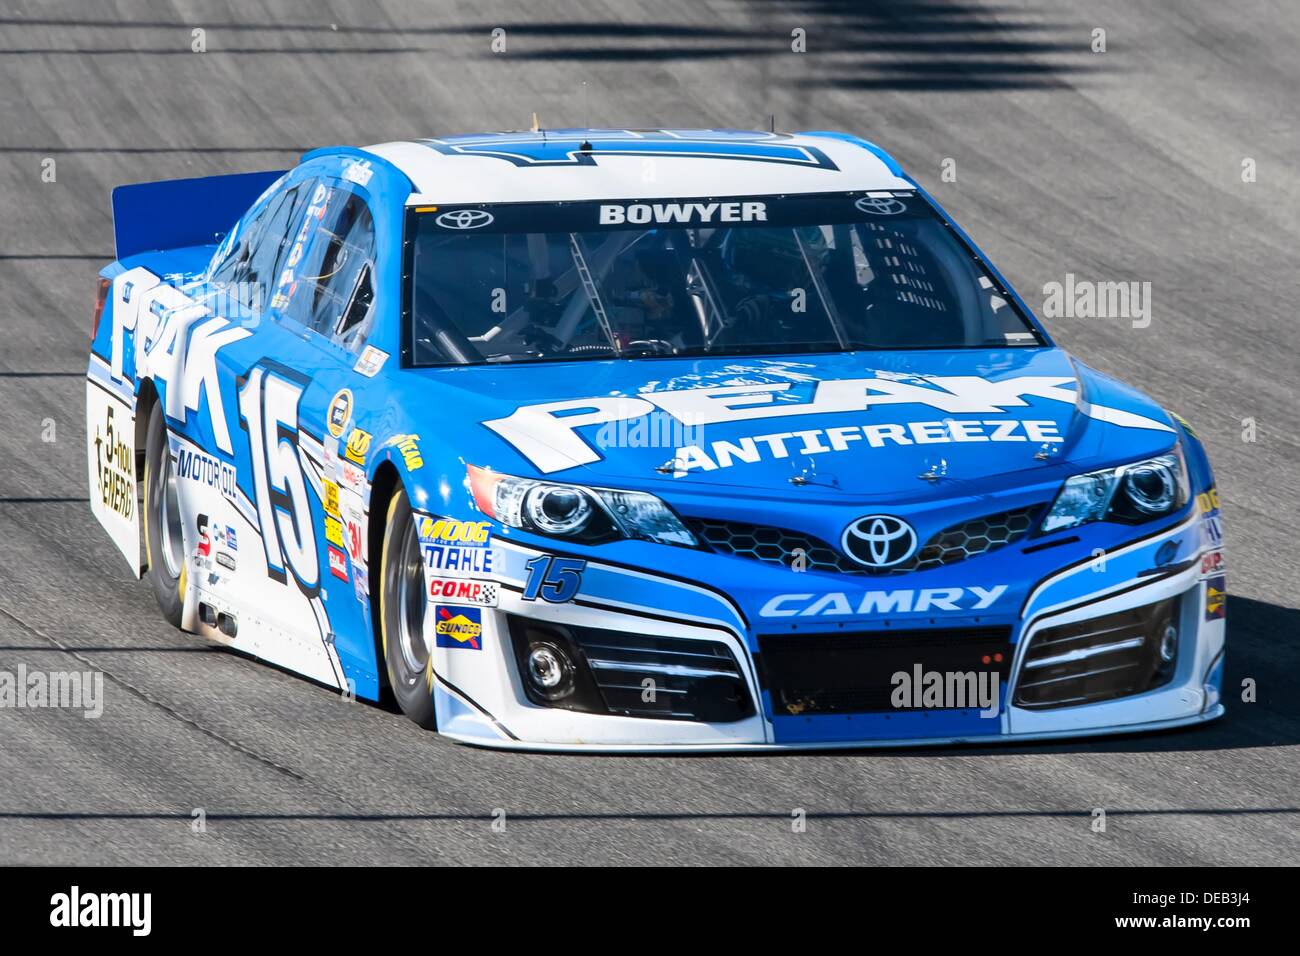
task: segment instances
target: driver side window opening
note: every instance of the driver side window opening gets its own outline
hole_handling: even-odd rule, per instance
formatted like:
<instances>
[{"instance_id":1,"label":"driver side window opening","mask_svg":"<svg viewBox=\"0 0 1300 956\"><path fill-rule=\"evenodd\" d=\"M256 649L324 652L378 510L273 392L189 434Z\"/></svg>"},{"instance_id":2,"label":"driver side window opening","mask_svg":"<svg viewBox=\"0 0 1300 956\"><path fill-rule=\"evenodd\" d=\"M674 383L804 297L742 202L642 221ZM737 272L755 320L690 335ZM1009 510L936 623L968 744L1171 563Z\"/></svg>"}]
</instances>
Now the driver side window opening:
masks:
<instances>
[{"instance_id":1,"label":"driver side window opening","mask_svg":"<svg viewBox=\"0 0 1300 956\"><path fill-rule=\"evenodd\" d=\"M221 312L242 311L255 316L261 315L271 301L271 290L289 249L289 233L300 215L305 199L312 192L312 181L308 180L282 189L272 196L244 229L223 260L212 273L209 281L210 295L223 297L228 305Z\"/></svg>"},{"instance_id":2,"label":"driver side window opening","mask_svg":"<svg viewBox=\"0 0 1300 956\"><path fill-rule=\"evenodd\" d=\"M282 316L357 353L369 330L374 294L375 231L372 214L363 197L340 181L322 181L316 188L303 227L280 278L276 304Z\"/></svg>"}]
</instances>

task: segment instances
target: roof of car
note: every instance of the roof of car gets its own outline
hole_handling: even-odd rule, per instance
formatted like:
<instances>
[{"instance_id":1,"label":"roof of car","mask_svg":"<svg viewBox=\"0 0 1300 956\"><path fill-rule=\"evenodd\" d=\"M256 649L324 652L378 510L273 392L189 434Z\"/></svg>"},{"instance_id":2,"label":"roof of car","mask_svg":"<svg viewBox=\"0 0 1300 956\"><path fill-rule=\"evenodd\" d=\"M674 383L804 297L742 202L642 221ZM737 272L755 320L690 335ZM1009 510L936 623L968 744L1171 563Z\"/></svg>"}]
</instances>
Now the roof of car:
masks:
<instances>
[{"instance_id":1,"label":"roof of car","mask_svg":"<svg viewBox=\"0 0 1300 956\"><path fill-rule=\"evenodd\" d=\"M415 184L410 204L441 204L726 196L916 188L887 154L866 141L836 133L775 133L733 130L689 129L662 130L566 129L472 134L374 145L365 150L396 165Z\"/></svg>"}]
</instances>

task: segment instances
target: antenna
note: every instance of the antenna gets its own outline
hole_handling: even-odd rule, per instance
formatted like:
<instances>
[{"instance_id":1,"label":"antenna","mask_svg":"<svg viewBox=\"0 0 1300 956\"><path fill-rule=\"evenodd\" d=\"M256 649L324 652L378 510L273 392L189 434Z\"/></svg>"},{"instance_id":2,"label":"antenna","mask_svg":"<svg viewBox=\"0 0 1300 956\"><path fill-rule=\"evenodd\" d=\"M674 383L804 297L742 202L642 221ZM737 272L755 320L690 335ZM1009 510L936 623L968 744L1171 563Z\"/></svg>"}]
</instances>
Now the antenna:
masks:
<instances>
[{"instance_id":1,"label":"antenna","mask_svg":"<svg viewBox=\"0 0 1300 956\"><path fill-rule=\"evenodd\" d=\"M531 131L535 133L540 131L540 126L537 112L534 111L532 115L532 120Z\"/></svg>"},{"instance_id":2,"label":"antenna","mask_svg":"<svg viewBox=\"0 0 1300 956\"><path fill-rule=\"evenodd\" d=\"M582 91L583 126L585 130L590 128L588 104L588 84L586 80L582 80Z\"/></svg>"},{"instance_id":3,"label":"antenna","mask_svg":"<svg viewBox=\"0 0 1300 956\"><path fill-rule=\"evenodd\" d=\"M768 114L768 119L769 133L775 133L775 114Z\"/></svg>"}]
</instances>

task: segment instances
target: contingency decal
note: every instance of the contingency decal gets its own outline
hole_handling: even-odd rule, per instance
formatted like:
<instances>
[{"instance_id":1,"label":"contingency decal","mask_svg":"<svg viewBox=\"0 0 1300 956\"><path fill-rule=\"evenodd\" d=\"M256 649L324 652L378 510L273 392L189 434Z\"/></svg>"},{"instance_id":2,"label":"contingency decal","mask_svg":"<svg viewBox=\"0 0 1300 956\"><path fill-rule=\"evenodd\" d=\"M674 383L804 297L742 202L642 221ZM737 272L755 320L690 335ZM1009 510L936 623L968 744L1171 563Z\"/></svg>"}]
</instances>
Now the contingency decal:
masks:
<instances>
[{"instance_id":1,"label":"contingency decal","mask_svg":"<svg viewBox=\"0 0 1300 956\"><path fill-rule=\"evenodd\" d=\"M1204 552L1201 561L1200 573L1203 578L1222 575L1226 569L1226 564L1223 550Z\"/></svg>"},{"instance_id":2,"label":"contingency decal","mask_svg":"<svg viewBox=\"0 0 1300 956\"><path fill-rule=\"evenodd\" d=\"M224 571L234 572L237 567L235 553L238 549L236 532L234 528L221 523L213 522L207 514L201 513L196 518L197 543L193 555L196 577L209 585L216 584L225 577Z\"/></svg>"},{"instance_id":3,"label":"contingency decal","mask_svg":"<svg viewBox=\"0 0 1300 956\"><path fill-rule=\"evenodd\" d=\"M1182 416L1176 412L1169 413L1175 418L1189 435L1194 438L1198 438L1198 436L1192 425Z\"/></svg>"},{"instance_id":4,"label":"contingency decal","mask_svg":"<svg viewBox=\"0 0 1300 956\"><path fill-rule=\"evenodd\" d=\"M382 368L388 357L388 353L368 344L363 351L354 366L354 371L367 377L374 377Z\"/></svg>"},{"instance_id":5,"label":"contingency decal","mask_svg":"<svg viewBox=\"0 0 1300 956\"><path fill-rule=\"evenodd\" d=\"M427 572L430 578L468 576L477 577L490 576L493 572L493 553L489 523L485 521L469 521L424 516L418 518L418 532Z\"/></svg>"},{"instance_id":6,"label":"contingency decal","mask_svg":"<svg viewBox=\"0 0 1300 956\"><path fill-rule=\"evenodd\" d=\"M323 510L323 529L328 548L326 558L332 575L342 581L352 580L356 597L363 605L369 602L369 586L366 544L368 540L368 514L367 503L369 487L363 468L346 460L337 453L338 435L322 440L320 451L320 477L316 487ZM355 429L353 434L365 435L368 442L368 434ZM339 434L347 427L345 421L339 426Z\"/></svg>"},{"instance_id":7,"label":"contingency decal","mask_svg":"<svg viewBox=\"0 0 1300 956\"><path fill-rule=\"evenodd\" d=\"M1218 576L1206 580L1205 611L1205 621L1211 621L1226 618L1226 584L1224 576Z\"/></svg>"},{"instance_id":8,"label":"contingency decal","mask_svg":"<svg viewBox=\"0 0 1300 956\"><path fill-rule=\"evenodd\" d=\"M337 392L331 400L328 411L327 427L330 435L337 438L342 436L351 418L353 405L353 396L351 391L345 388Z\"/></svg>"},{"instance_id":9,"label":"contingency decal","mask_svg":"<svg viewBox=\"0 0 1300 956\"><path fill-rule=\"evenodd\" d=\"M322 478L322 504L325 514L340 518L340 495L338 483L328 478Z\"/></svg>"},{"instance_id":10,"label":"contingency decal","mask_svg":"<svg viewBox=\"0 0 1300 956\"><path fill-rule=\"evenodd\" d=\"M498 605L498 585L492 581L450 577L432 577L429 583L429 597L431 601L494 607Z\"/></svg>"},{"instance_id":11,"label":"contingency decal","mask_svg":"<svg viewBox=\"0 0 1300 956\"><path fill-rule=\"evenodd\" d=\"M326 514L324 518L324 523L325 535L327 542L341 549L345 546L344 537L344 531L342 521L337 517Z\"/></svg>"},{"instance_id":12,"label":"contingency decal","mask_svg":"<svg viewBox=\"0 0 1300 956\"><path fill-rule=\"evenodd\" d=\"M353 428L349 435L345 449L345 457L350 461L358 465L364 465L372 439L372 434L359 428Z\"/></svg>"},{"instance_id":13,"label":"contingency decal","mask_svg":"<svg viewBox=\"0 0 1300 956\"><path fill-rule=\"evenodd\" d=\"M135 452L132 432L133 422L128 408L119 420L116 411L123 406L106 394L97 395L93 386L89 392L89 398L99 400L88 404L98 412L90 433L92 487L96 494L95 503L98 507L115 514L126 522L135 521L136 488L135 473Z\"/></svg>"},{"instance_id":14,"label":"contingency decal","mask_svg":"<svg viewBox=\"0 0 1300 956\"><path fill-rule=\"evenodd\" d=\"M1197 507L1202 516L1201 524L1205 545L1212 549L1222 549L1223 539L1220 512L1220 501L1216 485L1212 486L1206 492L1196 495Z\"/></svg>"},{"instance_id":15,"label":"contingency decal","mask_svg":"<svg viewBox=\"0 0 1300 956\"><path fill-rule=\"evenodd\" d=\"M1026 396L1070 404L1091 417L1124 427L1171 431L1170 425L1125 411L1080 401L1072 376L1018 376L997 382L973 376L931 376L923 386L886 377L826 380L815 383L810 390L795 390L790 382L678 389L625 396L600 396L520 406L508 417L483 422L546 473L600 461L599 445L578 433L585 426L632 421L659 411L692 428L707 425L800 416L858 412L890 405L925 405L949 414L987 414L1027 405ZM980 441L1060 441L1053 422L1018 422L1010 419L972 422L931 422L858 426L827 430L825 451L858 439L874 445ZM768 444L774 457L781 457L786 446L772 444L776 438L794 438L792 432L751 437L736 457L755 462L760 439ZM679 471L717 467L717 462L699 448L682 452Z\"/></svg>"},{"instance_id":16,"label":"contingency decal","mask_svg":"<svg viewBox=\"0 0 1300 956\"><path fill-rule=\"evenodd\" d=\"M331 574L335 577L345 582L349 580L347 568L346 558L342 550L332 546L328 546L328 560Z\"/></svg>"},{"instance_id":17,"label":"contingency decal","mask_svg":"<svg viewBox=\"0 0 1300 956\"><path fill-rule=\"evenodd\" d=\"M299 229L286 260L286 267L280 275L274 294L271 299L271 308L277 311L285 309L297 284L296 267L302 259L305 251L317 233L314 229L324 215L333 190L322 182L317 184Z\"/></svg>"},{"instance_id":18,"label":"contingency decal","mask_svg":"<svg viewBox=\"0 0 1300 956\"><path fill-rule=\"evenodd\" d=\"M359 160L349 159L344 163L343 174L345 179L363 187L367 186L371 179L374 171L369 160Z\"/></svg>"},{"instance_id":19,"label":"contingency decal","mask_svg":"<svg viewBox=\"0 0 1300 956\"><path fill-rule=\"evenodd\" d=\"M420 450L418 434L395 435L388 443L396 447L403 458L404 463L408 471L413 471L422 467L424 463Z\"/></svg>"},{"instance_id":20,"label":"contingency decal","mask_svg":"<svg viewBox=\"0 0 1300 956\"><path fill-rule=\"evenodd\" d=\"M434 605L434 622L437 646L444 648L463 648L482 651L482 613L479 608L442 605Z\"/></svg>"}]
</instances>

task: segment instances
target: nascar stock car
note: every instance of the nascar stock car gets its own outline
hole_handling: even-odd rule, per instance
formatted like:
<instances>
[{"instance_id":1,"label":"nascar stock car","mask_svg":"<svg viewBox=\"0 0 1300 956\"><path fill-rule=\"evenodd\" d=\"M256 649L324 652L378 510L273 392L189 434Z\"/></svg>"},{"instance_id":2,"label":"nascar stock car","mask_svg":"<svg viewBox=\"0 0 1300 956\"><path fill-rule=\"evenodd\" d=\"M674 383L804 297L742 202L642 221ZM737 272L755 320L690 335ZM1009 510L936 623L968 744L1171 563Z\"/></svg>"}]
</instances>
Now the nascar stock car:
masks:
<instances>
[{"instance_id":1,"label":"nascar stock car","mask_svg":"<svg viewBox=\"0 0 1300 956\"><path fill-rule=\"evenodd\" d=\"M86 390L91 508L172 624L365 699L393 698L410 719L460 741L501 747L618 750L797 748L1045 738L1181 726L1221 715L1225 599L1218 499L1203 447L1184 420L1062 351L961 229L883 150L839 133L592 129L487 134L312 151L293 170L119 186L113 196L117 260L101 272Z\"/></svg>"}]
</instances>

